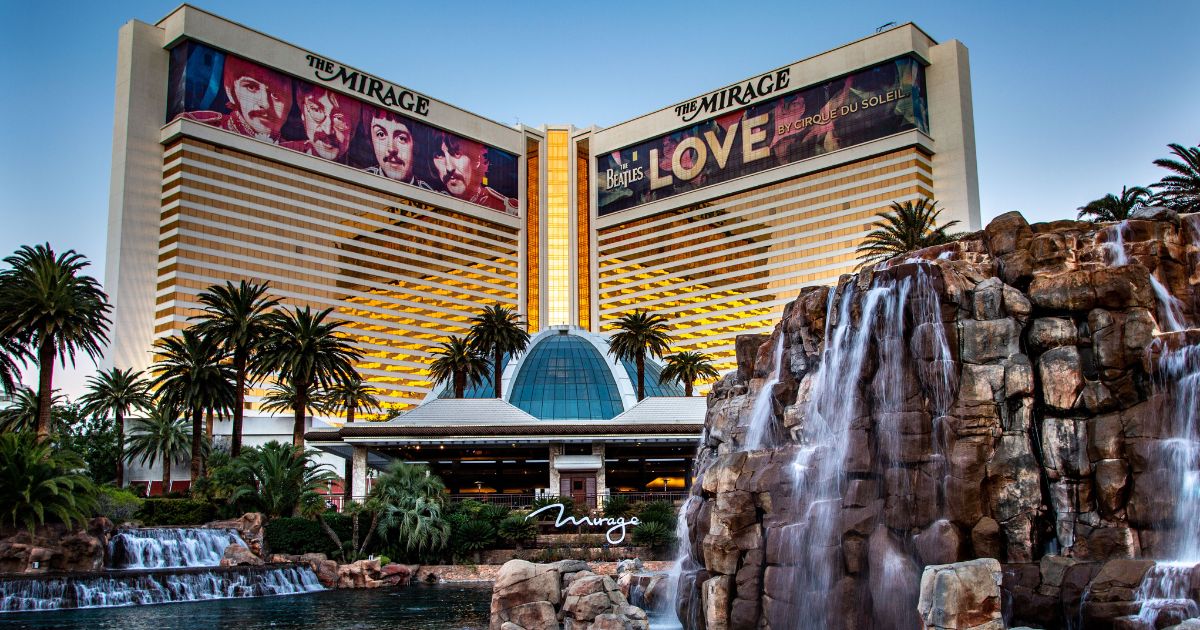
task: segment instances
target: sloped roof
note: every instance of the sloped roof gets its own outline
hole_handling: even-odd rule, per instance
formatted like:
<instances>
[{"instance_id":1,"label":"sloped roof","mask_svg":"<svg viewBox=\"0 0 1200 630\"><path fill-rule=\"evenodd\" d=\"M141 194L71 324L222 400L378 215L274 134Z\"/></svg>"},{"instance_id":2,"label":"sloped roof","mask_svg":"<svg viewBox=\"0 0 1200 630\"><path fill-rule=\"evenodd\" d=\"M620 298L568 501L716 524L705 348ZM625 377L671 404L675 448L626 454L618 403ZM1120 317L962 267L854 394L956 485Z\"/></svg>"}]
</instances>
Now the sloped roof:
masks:
<instances>
[{"instance_id":1,"label":"sloped roof","mask_svg":"<svg viewBox=\"0 0 1200 630\"><path fill-rule=\"evenodd\" d=\"M485 425L536 424L538 419L506 401L493 398L481 398L473 399L435 399L419 406L393 420L386 422L371 422L355 423L346 427L369 426L427 426L440 425L463 426Z\"/></svg>"},{"instance_id":2,"label":"sloped roof","mask_svg":"<svg viewBox=\"0 0 1200 630\"><path fill-rule=\"evenodd\" d=\"M643 423L658 424L703 424L707 410L707 397L674 396L672 397L647 397L629 409L613 418L610 422L637 424Z\"/></svg>"}]
</instances>

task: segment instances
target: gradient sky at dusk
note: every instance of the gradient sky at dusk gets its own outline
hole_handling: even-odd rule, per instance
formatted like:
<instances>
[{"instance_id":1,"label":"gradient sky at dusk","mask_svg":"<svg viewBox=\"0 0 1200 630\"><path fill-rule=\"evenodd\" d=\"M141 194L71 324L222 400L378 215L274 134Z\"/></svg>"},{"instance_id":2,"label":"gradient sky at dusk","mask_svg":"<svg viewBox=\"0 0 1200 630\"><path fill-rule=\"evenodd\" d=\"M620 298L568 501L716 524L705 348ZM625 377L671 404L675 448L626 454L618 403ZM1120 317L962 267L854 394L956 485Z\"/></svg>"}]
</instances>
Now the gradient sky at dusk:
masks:
<instances>
[{"instance_id":1,"label":"gradient sky at dusk","mask_svg":"<svg viewBox=\"0 0 1200 630\"><path fill-rule=\"evenodd\" d=\"M869 35L884 23L913 21L939 42L957 38L969 48L983 221L1010 210L1021 210L1031 221L1074 217L1077 206L1127 185L1146 185L1162 176L1151 160L1166 156L1169 141L1195 146L1200 140L1200 3L1193 0L1126 2L752 2L734 6L716 2L594 3L509 2L336 3L293 0L272 3L216 0L194 3L221 16L505 124L611 125ZM94 274L104 277L117 35L120 25L132 19L153 23L177 7L177 2L35 2L0 0L0 75L7 89L0 106L6 139L0 145L0 256L22 245L48 241L58 249L74 248L94 261ZM59 382L68 395L77 395L89 360Z\"/></svg>"}]
</instances>

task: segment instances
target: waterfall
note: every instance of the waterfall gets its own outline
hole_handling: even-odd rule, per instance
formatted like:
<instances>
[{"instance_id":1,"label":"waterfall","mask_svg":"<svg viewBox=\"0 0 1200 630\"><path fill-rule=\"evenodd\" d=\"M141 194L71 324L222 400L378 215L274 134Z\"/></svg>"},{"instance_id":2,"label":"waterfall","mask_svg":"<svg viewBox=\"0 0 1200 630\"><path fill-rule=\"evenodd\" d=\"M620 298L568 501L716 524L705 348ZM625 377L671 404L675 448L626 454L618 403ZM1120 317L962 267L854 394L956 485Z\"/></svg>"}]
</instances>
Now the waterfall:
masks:
<instances>
[{"instance_id":1,"label":"waterfall","mask_svg":"<svg viewBox=\"0 0 1200 630\"><path fill-rule=\"evenodd\" d=\"M692 597L697 573L701 568L701 563L692 553L693 546L689 538L688 513L693 504L702 500L696 489L685 501L680 510L676 525L676 534L679 546L675 562L666 578L669 589L661 599L669 605L685 628L696 628L701 627L703 613L702 604L698 597Z\"/></svg>"},{"instance_id":2,"label":"waterfall","mask_svg":"<svg viewBox=\"0 0 1200 630\"><path fill-rule=\"evenodd\" d=\"M185 567L213 567L218 566L228 545L248 546L234 529L181 528L139 528L122 530L109 541L109 568L120 569L139 569Z\"/></svg>"},{"instance_id":3,"label":"waterfall","mask_svg":"<svg viewBox=\"0 0 1200 630\"><path fill-rule=\"evenodd\" d=\"M1105 252L1108 264L1115 267L1119 267L1127 265L1129 261L1124 238L1125 232L1128 226L1127 221L1122 221L1114 225L1107 227L1103 232L1107 238L1106 242L1101 244L1102 251Z\"/></svg>"},{"instance_id":4,"label":"waterfall","mask_svg":"<svg viewBox=\"0 0 1200 630\"><path fill-rule=\"evenodd\" d=\"M40 611L73 608L111 607L297 594L324 590L313 571L308 566L265 566L175 571L114 571L97 574L67 575L48 577L25 577L0 580L0 612Z\"/></svg>"},{"instance_id":5,"label":"waterfall","mask_svg":"<svg viewBox=\"0 0 1200 630\"><path fill-rule=\"evenodd\" d=\"M800 448L793 463L797 522L785 527L784 552L796 565L791 573L792 591L798 603L826 602L836 596L835 587L843 574L843 561L840 556L843 499L847 488L846 459L851 447L852 431L865 436L864 425L872 416L880 420L874 432L887 465L905 464L902 441L914 435L933 434L932 418L942 414L954 398L955 376L941 320L940 302L929 273L929 264L922 262L888 273L877 273L864 294L853 284L843 284L839 301L831 300L826 318L825 346L804 413ZM871 546L880 549L878 556L885 559L870 589L877 593L876 612L898 611L889 617L876 616L880 624L912 625L903 612L914 608L916 594L903 592L915 584L917 567L909 561L896 562L895 544L882 527L871 538ZM789 627L816 630L835 626L834 620L825 618L836 606L818 603L803 606L805 612L790 619ZM914 380L904 374L920 363L921 391L914 391ZM933 414L905 413L915 404ZM914 426L914 416L929 425ZM861 442L854 448L866 449Z\"/></svg>"},{"instance_id":6,"label":"waterfall","mask_svg":"<svg viewBox=\"0 0 1200 630\"><path fill-rule=\"evenodd\" d=\"M1182 302L1171 294L1152 271L1149 275L1149 281L1154 292L1161 311L1159 325L1160 330L1166 332L1177 331L1186 328ZM1125 240L1125 233L1128 228L1128 221L1122 221L1114 225L1107 227L1103 232L1106 236L1107 241L1101 244L1101 248L1105 253L1108 264L1114 267L1122 267L1130 263Z\"/></svg>"},{"instance_id":7,"label":"waterfall","mask_svg":"<svg viewBox=\"0 0 1200 630\"><path fill-rule=\"evenodd\" d=\"M772 355L772 370L764 382L755 399L742 450L756 450L764 447L764 440L775 417L774 410L774 389L781 379L783 368L784 334L782 326L778 332L778 337Z\"/></svg>"}]
</instances>

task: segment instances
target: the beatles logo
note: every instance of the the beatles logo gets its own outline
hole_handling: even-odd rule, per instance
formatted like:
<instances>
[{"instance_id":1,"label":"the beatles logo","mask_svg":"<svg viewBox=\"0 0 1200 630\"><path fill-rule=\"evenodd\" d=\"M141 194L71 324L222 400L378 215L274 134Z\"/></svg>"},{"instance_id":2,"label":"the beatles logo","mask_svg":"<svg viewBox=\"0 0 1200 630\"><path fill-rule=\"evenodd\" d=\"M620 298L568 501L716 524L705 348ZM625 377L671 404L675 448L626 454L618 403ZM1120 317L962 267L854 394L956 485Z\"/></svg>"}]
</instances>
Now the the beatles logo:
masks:
<instances>
[{"instance_id":1,"label":"the beatles logo","mask_svg":"<svg viewBox=\"0 0 1200 630\"><path fill-rule=\"evenodd\" d=\"M673 109L683 122L689 122L702 114L711 114L735 105L744 106L759 98L787 88L790 80L790 68L785 68L747 81L743 84L734 85L678 105Z\"/></svg>"},{"instance_id":2,"label":"the beatles logo","mask_svg":"<svg viewBox=\"0 0 1200 630\"><path fill-rule=\"evenodd\" d=\"M374 99L385 106L394 107L424 116L428 116L430 99L411 91L395 87L369 75L355 71L336 63L308 53L306 57L308 64L314 71L315 78L325 82L340 82L342 86Z\"/></svg>"},{"instance_id":3,"label":"the beatles logo","mask_svg":"<svg viewBox=\"0 0 1200 630\"><path fill-rule=\"evenodd\" d=\"M624 518L612 518L606 517L602 518L580 517L565 515L565 506L560 503L547 505L532 512L524 518L528 520L543 512L558 509L558 515L555 521L555 527L560 528L566 525L610 526L606 533L606 538L609 543L614 545L619 544L624 540L627 526L636 526L640 524L638 517ZM614 532L619 532L618 536L614 539Z\"/></svg>"}]
</instances>

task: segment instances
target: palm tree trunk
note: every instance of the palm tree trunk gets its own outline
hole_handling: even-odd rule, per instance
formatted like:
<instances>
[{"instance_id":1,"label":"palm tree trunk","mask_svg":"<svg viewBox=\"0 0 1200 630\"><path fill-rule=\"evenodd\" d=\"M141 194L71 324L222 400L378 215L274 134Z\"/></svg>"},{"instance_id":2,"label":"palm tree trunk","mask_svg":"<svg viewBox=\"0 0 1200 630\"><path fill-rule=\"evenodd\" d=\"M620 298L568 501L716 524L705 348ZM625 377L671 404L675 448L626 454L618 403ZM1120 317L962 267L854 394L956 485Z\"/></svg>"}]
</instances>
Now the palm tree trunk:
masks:
<instances>
[{"instance_id":1,"label":"palm tree trunk","mask_svg":"<svg viewBox=\"0 0 1200 630\"><path fill-rule=\"evenodd\" d=\"M202 473L202 449L203 427L203 408L197 405L192 412L192 433L191 456L191 467L190 471L192 483L195 483L200 477Z\"/></svg>"},{"instance_id":2,"label":"palm tree trunk","mask_svg":"<svg viewBox=\"0 0 1200 630\"><path fill-rule=\"evenodd\" d=\"M498 346L494 351L494 397L498 399L502 397L501 376L503 354Z\"/></svg>"},{"instance_id":3,"label":"palm tree trunk","mask_svg":"<svg viewBox=\"0 0 1200 630\"><path fill-rule=\"evenodd\" d=\"M346 408L346 423L353 423L355 419L355 414L356 408L354 404L349 404Z\"/></svg>"},{"instance_id":4,"label":"palm tree trunk","mask_svg":"<svg viewBox=\"0 0 1200 630\"><path fill-rule=\"evenodd\" d=\"M328 524L325 520L322 514L318 513L317 519L322 529L334 544L338 550L342 550L342 542L336 533Z\"/></svg>"},{"instance_id":5,"label":"palm tree trunk","mask_svg":"<svg viewBox=\"0 0 1200 630\"><path fill-rule=\"evenodd\" d=\"M49 436L51 428L52 406L52 388L55 353L55 348L51 337L47 336L42 339L38 352L39 374L37 436L38 442L44 442Z\"/></svg>"},{"instance_id":6,"label":"palm tree trunk","mask_svg":"<svg viewBox=\"0 0 1200 630\"><path fill-rule=\"evenodd\" d=\"M165 451L162 453L163 457L163 470L162 474L163 494L166 494L169 490L171 482L171 470L173 462L171 460L168 452Z\"/></svg>"},{"instance_id":7,"label":"palm tree trunk","mask_svg":"<svg viewBox=\"0 0 1200 630\"><path fill-rule=\"evenodd\" d=\"M303 447L303 439L305 416L305 411L307 404L307 384L295 383L296 397L294 404L293 447Z\"/></svg>"},{"instance_id":8,"label":"palm tree trunk","mask_svg":"<svg viewBox=\"0 0 1200 630\"><path fill-rule=\"evenodd\" d=\"M240 454L242 439L246 373L246 358L243 352L239 352L235 357L235 405L233 411L233 419L231 445L231 457L235 458Z\"/></svg>"},{"instance_id":9,"label":"palm tree trunk","mask_svg":"<svg viewBox=\"0 0 1200 630\"><path fill-rule=\"evenodd\" d=\"M123 416L120 410L116 410L115 416L117 443L116 480L117 489L124 487L124 435Z\"/></svg>"},{"instance_id":10,"label":"palm tree trunk","mask_svg":"<svg viewBox=\"0 0 1200 630\"><path fill-rule=\"evenodd\" d=\"M465 394L466 376L462 370L456 370L454 373L454 397L458 399L463 398Z\"/></svg>"},{"instance_id":11,"label":"palm tree trunk","mask_svg":"<svg viewBox=\"0 0 1200 630\"><path fill-rule=\"evenodd\" d=\"M645 366L644 357L644 353L637 353L635 360L638 381L637 388L637 399L639 402L644 399L645 395L644 378L644 372Z\"/></svg>"},{"instance_id":12,"label":"palm tree trunk","mask_svg":"<svg viewBox=\"0 0 1200 630\"><path fill-rule=\"evenodd\" d=\"M693 381L688 381L684 382L685 388L685 396L690 397L693 395Z\"/></svg>"},{"instance_id":13,"label":"palm tree trunk","mask_svg":"<svg viewBox=\"0 0 1200 630\"><path fill-rule=\"evenodd\" d=\"M215 425L214 410L210 407L206 412L206 418L205 429L206 435L211 443L214 433L214 423Z\"/></svg>"},{"instance_id":14,"label":"palm tree trunk","mask_svg":"<svg viewBox=\"0 0 1200 630\"><path fill-rule=\"evenodd\" d=\"M381 510L376 510L372 518L372 520L361 546L358 550L357 555L361 556L371 541L377 528Z\"/></svg>"}]
</instances>

